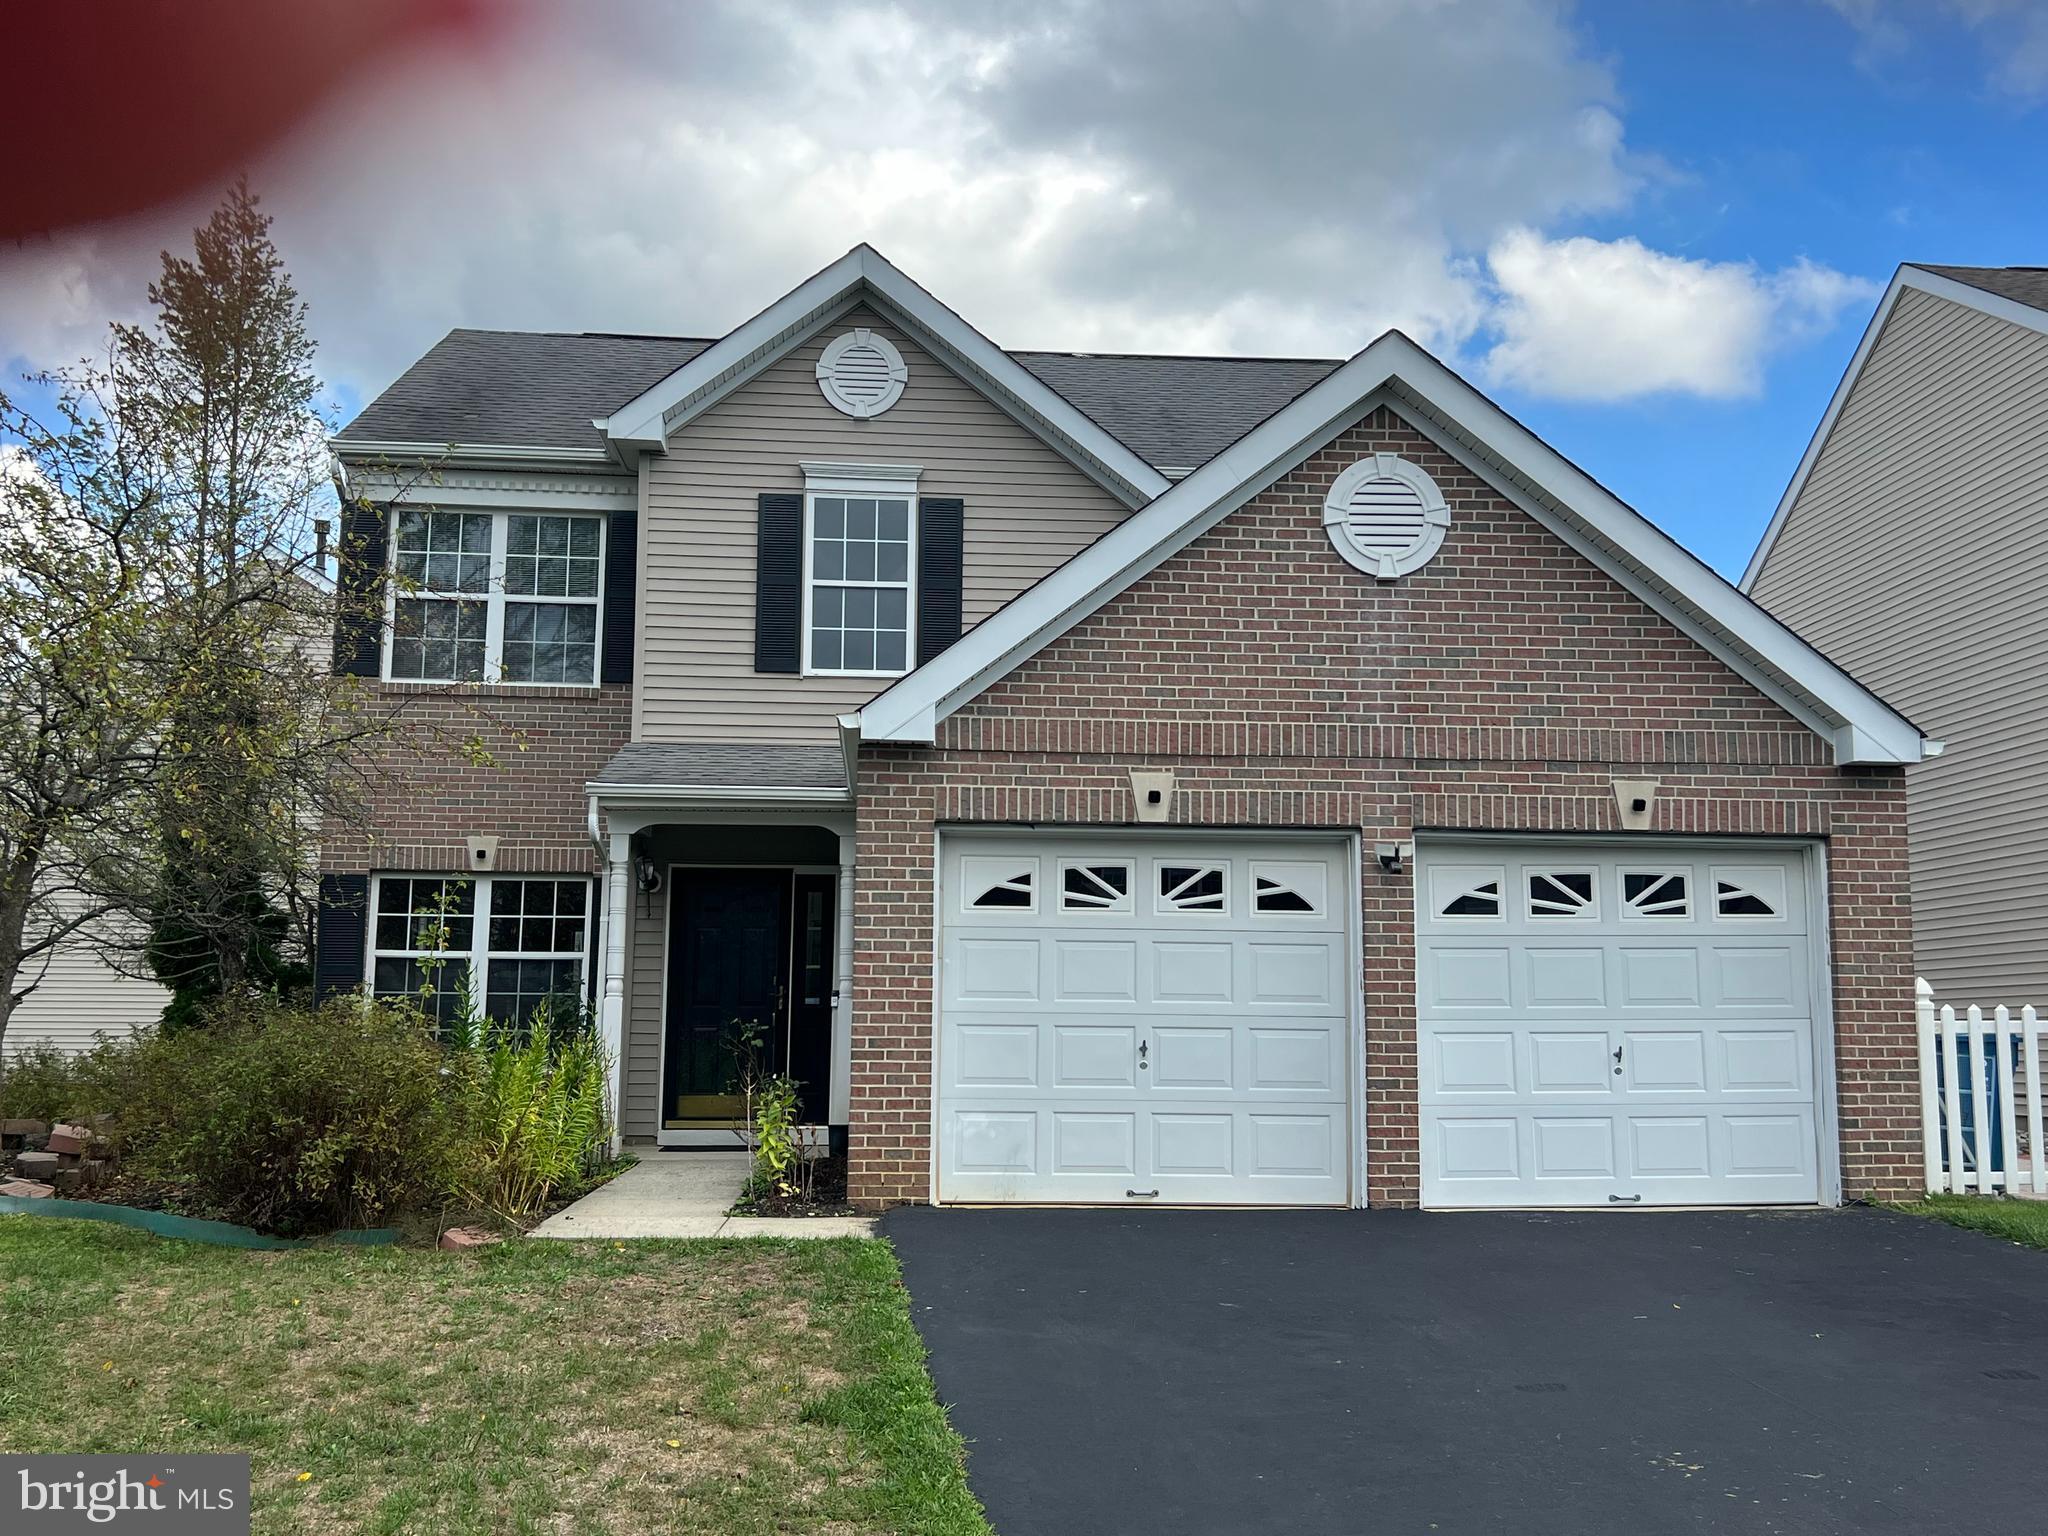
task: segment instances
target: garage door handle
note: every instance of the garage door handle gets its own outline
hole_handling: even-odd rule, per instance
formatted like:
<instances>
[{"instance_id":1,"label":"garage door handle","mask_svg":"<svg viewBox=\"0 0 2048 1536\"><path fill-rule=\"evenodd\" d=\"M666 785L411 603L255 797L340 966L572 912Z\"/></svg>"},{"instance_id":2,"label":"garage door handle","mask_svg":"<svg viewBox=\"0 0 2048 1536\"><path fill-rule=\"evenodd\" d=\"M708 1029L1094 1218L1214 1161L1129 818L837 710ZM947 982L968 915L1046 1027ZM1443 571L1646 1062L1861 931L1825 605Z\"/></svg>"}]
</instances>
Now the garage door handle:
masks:
<instances>
[{"instance_id":1,"label":"garage door handle","mask_svg":"<svg viewBox=\"0 0 2048 1536\"><path fill-rule=\"evenodd\" d=\"M1127 1188L1126 1195L1131 1198L1156 1198L1160 1192L1156 1189L1147 1191L1141 1191Z\"/></svg>"},{"instance_id":2,"label":"garage door handle","mask_svg":"<svg viewBox=\"0 0 2048 1536\"><path fill-rule=\"evenodd\" d=\"M1640 1193L1629 1195L1610 1194L1607 1198L1610 1203L1633 1203L1640 1202L1643 1197Z\"/></svg>"}]
</instances>

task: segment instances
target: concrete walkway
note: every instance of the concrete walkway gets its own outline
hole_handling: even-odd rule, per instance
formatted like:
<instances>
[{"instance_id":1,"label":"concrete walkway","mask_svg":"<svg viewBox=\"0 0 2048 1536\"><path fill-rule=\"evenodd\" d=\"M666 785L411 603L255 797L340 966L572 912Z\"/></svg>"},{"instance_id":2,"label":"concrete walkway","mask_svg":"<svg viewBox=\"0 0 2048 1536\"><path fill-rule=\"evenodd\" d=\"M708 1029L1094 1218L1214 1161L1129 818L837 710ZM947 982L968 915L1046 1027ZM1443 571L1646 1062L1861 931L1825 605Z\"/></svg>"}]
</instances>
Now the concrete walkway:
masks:
<instances>
[{"instance_id":1,"label":"concrete walkway","mask_svg":"<svg viewBox=\"0 0 2048 1536\"><path fill-rule=\"evenodd\" d=\"M636 1165L540 1224L529 1236L538 1238L575 1239L695 1238L768 1236L814 1238L870 1235L873 1221L862 1217L733 1217L726 1214L745 1184L751 1159L743 1150L640 1151Z\"/></svg>"}]
</instances>

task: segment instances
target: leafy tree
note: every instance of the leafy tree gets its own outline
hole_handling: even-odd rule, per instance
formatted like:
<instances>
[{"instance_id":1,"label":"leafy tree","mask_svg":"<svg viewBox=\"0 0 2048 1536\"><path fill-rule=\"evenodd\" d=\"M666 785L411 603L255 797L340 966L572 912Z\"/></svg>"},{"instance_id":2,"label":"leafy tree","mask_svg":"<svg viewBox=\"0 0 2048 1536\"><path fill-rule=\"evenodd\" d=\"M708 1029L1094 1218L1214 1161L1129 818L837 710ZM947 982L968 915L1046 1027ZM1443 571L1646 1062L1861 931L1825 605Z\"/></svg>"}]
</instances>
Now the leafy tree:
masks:
<instances>
[{"instance_id":1,"label":"leafy tree","mask_svg":"<svg viewBox=\"0 0 2048 1536\"><path fill-rule=\"evenodd\" d=\"M336 590L316 555L336 502L305 314L254 194L239 184L198 232L191 257L164 253L149 325L112 325L105 360L35 377L56 403L40 416L0 397L0 532L0 1035L58 945L88 937L125 968L152 971L176 992L170 1020L181 1023L209 998L268 992L303 979L319 825L356 822L381 740L409 732L419 694L390 694L331 671L328 643L344 606L382 613L382 588Z\"/></svg>"}]
</instances>

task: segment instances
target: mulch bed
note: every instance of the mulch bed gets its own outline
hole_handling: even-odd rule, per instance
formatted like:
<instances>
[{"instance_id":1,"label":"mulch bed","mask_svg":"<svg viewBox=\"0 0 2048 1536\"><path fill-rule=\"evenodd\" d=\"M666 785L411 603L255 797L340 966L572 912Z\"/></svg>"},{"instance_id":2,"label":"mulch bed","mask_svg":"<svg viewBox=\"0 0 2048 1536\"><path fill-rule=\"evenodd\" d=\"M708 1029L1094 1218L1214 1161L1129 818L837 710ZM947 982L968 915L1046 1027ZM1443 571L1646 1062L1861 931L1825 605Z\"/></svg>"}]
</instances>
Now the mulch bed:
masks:
<instances>
[{"instance_id":1,"label":"mulch bed","mask_svg":"<svg viewBox=\"0 0 2048 1536\"><path fill-rule=\"evenodd\" d=\"M859 1214L846 1198L847 1161L844 1155L828 1155L812 1162L813 1177L808 1197L785 1197L768 1192L746 1195L733 1207L736 1214L775 1217L843 1216Z\"/></svg>"}]
</instances>

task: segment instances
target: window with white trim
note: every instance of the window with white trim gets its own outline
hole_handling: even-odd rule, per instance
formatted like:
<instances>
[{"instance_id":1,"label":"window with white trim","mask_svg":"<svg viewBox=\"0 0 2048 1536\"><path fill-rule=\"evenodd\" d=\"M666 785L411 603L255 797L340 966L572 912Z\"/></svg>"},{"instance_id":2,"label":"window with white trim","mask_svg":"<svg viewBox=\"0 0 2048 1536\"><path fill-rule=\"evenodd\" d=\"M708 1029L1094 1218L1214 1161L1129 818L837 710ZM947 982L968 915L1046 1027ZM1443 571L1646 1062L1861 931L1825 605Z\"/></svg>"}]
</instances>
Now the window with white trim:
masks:
<instances>
[{"instance_id":1,"label":"window with white trim","mask_svg":"<svg viewBox=\"0 0 2048 1536\"><path fill-rule=\"evenodd\" d=\"M455 1017L464 991L469 990L485 1017L523 1027L544 998L559 1010L570 1000L583 1002L590 933L591 882L584 878L553 878L386 875L375 879L370 964L371 991L380 998L410 998L444 1025Z\"/></svg>"},{"instance_id":2,"label":"window with white trim","mask_svg":"<svg viewBox=\"0 0 2048 1536\"><path fill-rule=\"evenodd\" d=\"M806 494L804 669L808 675L898 676L908 671L913 650L914 607L910 588L915 564L915 486L875 484L852 489L812 488Z\"/></svg>"},{"instance_id":3,"label":"window with white trim","mask_svg":"<svg viewBox=\"0 0 2048 1536\"><path fill-rule=\"evenodd\" d=\"M1192 863L1185 864L1161 863L1157 868L1157 912L1186 913L1192 912L1228 914L1228 878L1227 865Z\"/></svg>"},{"instance_id":4,"label":"window with white trim","mask_svg":"<svg viewBox=\"0 0 2048 1536\"><path fill-rule=\"evenodd\" d=\"M1061 865L1061 910L1066 911L1100 911L1129 912L1132 907L1132 864L1128 861L1063 861Z\"/></svg>"},{"instance_id":5,"label":"window with white trim","mask_svg":"<svg viewBox=\"0 0 2048 1536\"><path fill-rule=\"evenodd\" d=\"M387 677L401 681L592 685L596 683L605 520L597 515L510 512L477 512L401 507L393 515L392 589Z\"/></svg>"},{"instance_id":6,"label":"window with white trim","mask_svg":"<svg viewBox=\"0 0 2048 1536\"><path fill-rule=\"evenodd\" d=\"M1526 872L1527 915L1532 919L1596 919L1598 915L1597 892L1594 872L1588 870L1531 870Z\"/></svg>"}]
</instances>

